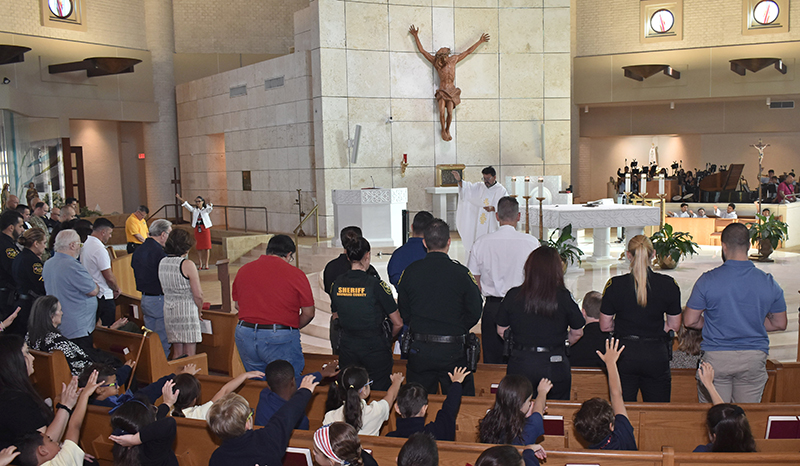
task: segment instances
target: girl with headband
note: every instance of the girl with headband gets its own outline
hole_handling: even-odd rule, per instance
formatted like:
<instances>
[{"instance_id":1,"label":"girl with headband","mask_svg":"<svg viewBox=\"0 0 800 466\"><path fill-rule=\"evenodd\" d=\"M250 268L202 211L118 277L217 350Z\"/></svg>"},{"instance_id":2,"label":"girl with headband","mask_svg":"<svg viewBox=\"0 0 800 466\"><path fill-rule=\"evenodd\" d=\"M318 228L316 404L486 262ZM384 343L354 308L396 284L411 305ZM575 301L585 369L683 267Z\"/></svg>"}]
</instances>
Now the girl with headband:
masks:
<instances>
[{"instance_id":1,"label":"girl with headband","mask_svg":"<svg viewBox=\"0 0 800 466\"><path fill-rule=\"evenodd\" d=\"M319 466L377 466L377 463L370 454L362 449L356 428L343 422L335 422L317 430L314 435L314 448L313 453L315 463Z\"/></svg>"}]
</instances>

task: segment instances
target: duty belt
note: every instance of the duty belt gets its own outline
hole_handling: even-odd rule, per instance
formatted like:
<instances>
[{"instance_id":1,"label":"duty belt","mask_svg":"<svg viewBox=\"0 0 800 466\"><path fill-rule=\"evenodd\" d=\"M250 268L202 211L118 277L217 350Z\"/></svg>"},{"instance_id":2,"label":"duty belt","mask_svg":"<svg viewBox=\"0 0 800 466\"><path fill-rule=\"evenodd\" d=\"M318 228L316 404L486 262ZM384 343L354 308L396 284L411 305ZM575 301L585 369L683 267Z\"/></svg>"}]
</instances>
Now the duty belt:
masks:
<instances>
[{"instance_id":1,"label":"duty belt","mask_svg":"<svg viewBox=\"0 0 800 466\"><path fill-rule=\"evenodd\" d=\"M520 344L516 344L512 345L514 350L524 351L538 353L548 353L557 351L562 350L562 347L548 347L528 346L524 346Z\"/></svg>"},{"instance_id":2,"label":"duty belt","mask_svg":"<svg viewBox=\"0 0 800 466\"><path fill-rule=\"evenodd\" d=\"M415 333L411 336L414 342L439 343L457 343L464 344L466 341L466 335L442 335L420 334Z\"/></svg>"},{"instance_id":3,"label":"duty belt","mask_svg":"<svg viewBox=\"0 0 800 466\"><path fill-rule=\"evenodd\" d=\"M500 302L504 299L501 297L489 296L485 297L485 298L487 302Z\"/></svg>"}]
</instances>

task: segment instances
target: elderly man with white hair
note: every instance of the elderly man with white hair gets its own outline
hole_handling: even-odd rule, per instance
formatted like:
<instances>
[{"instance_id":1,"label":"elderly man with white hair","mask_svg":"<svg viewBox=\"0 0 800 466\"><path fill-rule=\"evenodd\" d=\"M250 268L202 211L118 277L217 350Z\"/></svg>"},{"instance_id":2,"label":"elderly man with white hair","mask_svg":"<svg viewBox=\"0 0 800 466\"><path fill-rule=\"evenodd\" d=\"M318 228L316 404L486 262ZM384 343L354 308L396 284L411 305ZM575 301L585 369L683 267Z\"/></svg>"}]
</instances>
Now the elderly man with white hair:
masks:
<instances>
[{"instance_id":1,"label":"elderly man with white hair","mask_svg":"<svg viewBox=\"0 0 800 466\"><path fill-rule=\"evenodd\" d=\"M57 297L61 305L63 313L62 322L60 327L61 333L86 351L91 351L93 347L92 333L96 325L97 300L95 296L99 293L99 288L87 270L78 260L82 245L78 233L71 229L60 230L55 239L54 246L55 254L45 263L42 274L47 294Z\"/></svg>"}]
</instances>

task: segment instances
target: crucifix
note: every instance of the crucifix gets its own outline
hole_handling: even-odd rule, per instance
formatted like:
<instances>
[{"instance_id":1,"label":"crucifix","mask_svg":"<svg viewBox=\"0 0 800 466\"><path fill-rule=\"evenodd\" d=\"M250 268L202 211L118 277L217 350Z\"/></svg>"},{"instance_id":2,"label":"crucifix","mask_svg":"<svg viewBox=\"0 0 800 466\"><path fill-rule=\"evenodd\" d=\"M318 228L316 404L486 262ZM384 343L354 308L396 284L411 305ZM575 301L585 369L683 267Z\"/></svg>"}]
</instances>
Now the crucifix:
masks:
<instances>
[{"instance_id":1,"label":"crucifix","mask_svg":"<svg viewBox=\"0 0 800 466\"><path fill-rule=\"evenodd\" d=\"M418 36L419 28L411 25L408 32L413 35L419 52L433 65L439 75L439 88L435 93L439 111L442 140L449 141L453 139L449 131L455 107L460 103L461 90L454 85L456 64L475 51L480 44L489 41L490 36L484 32L477 42L468 49L460 54L450 54L451 50L446 47L441 48L434 54L425 51Z\"/></svg>"},{"instance_id":2,"label":"crucifix","mask_svg":"<svg viewBox=\"0 0 800 466\"><path fill-rule=\"evenodd\" d=\"M764 149L770 145L768 144L764 144L760 137L757 144L751 144L750 146L755 148L758 151L759 155L758 159L759 163L758 180L759 187L758 194L758 213L761 214L762 212L762 184L761 180L763 168L762 163L764 155Z\"/></svg>"},{"instance_id":3,"label":"crucifix","mask_svg":"<svg viewBox=\"0 0 800 466\"><path fill-rule=\"evenodd\" d=\"M180 193L181 180L178 175L177 167L173 167L173 178L170 183L174 186L175 202L176 213L175 222L178 223L182 221L182 215L181 206L179 202L177 197Z\"/></svg>"}]
</instances>

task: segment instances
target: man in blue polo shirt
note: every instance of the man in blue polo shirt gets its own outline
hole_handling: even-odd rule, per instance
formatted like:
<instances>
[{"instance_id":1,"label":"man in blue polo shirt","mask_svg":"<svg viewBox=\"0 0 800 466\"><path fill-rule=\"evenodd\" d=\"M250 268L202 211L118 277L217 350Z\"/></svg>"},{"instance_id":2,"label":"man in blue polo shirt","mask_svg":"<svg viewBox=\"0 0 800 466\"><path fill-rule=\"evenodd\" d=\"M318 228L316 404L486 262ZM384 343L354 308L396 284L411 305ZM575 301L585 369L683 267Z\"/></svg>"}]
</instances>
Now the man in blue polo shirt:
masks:
<instances>
[{"instance_id":1,"label":"man in blue polo shirt","mask_svg":"<svg viewBox=\"0 0 800 466\"><path fill-rule=\"evenodd\" d=\"M136 288L142 293L141 304L142 312L146 327L158 334L166 356L169 357L170 344L167 340L163 311L164 299L163 292L158 275L159 263L165 257L164 246L169 235L172 230L172 223L165 219L157 219L149 226L149 236L142 245L136 248L132 255L131 264L135 274Z\"/></svg>"},{"instance_id":2,"label":"man in blue polo shirt","mask_svg":"<svg viewBox=\"0 0 800 466\"><path fill-rule=\"evenodd\" d=\"M86 351L92 351L93 347L92 333L96 325L97 318L96 314L98 302L95 296L99 293L99 288L87 270L77 259L81 250L81 242L78 233L72 229L60 230L55 239L54 245L55 255L45 262L42 275L47 293L58 298L63 311L63 315L60 330L64 337L71 340Z\"/></svg>"},{"instance_id":3,"label":"man in blue polo shirt","mask_svg":"<svg viewBox=\"0 0 800 466\"><path fill-rule=\"evenodd\" d=\"M392 254L387 266L387 270L390 283L396 287L405 268L410 264L427 256L427 250L423 243L423 237L425 229L433 219L432 214L426 211L420 211L414 217L412 225L412 235L405 244L395 250Z\"/></svg>"},{"instance_id":4,"label":"man in blue polo shirt","mask_svg":"<svg viewBox=\"0 0 800 466\"><path fill-rule=\"evenodd\" d=\"M760 270L748 259L749 237L747 228L742 223L733 223L724 228L721 238L724 264L703 274L696 283L684 311L684 326L691 328L702 328L704 359L713 366L715 375L714 384L724 401L728 403L760 403L767 377L766 360L769 349L769 338L767 332L785 330L787 325L786 306L783 291L771 275ZM711 399L704 389L698 388L698 394L701 402L707 402Z\"/></svg>"}]
</instances>

